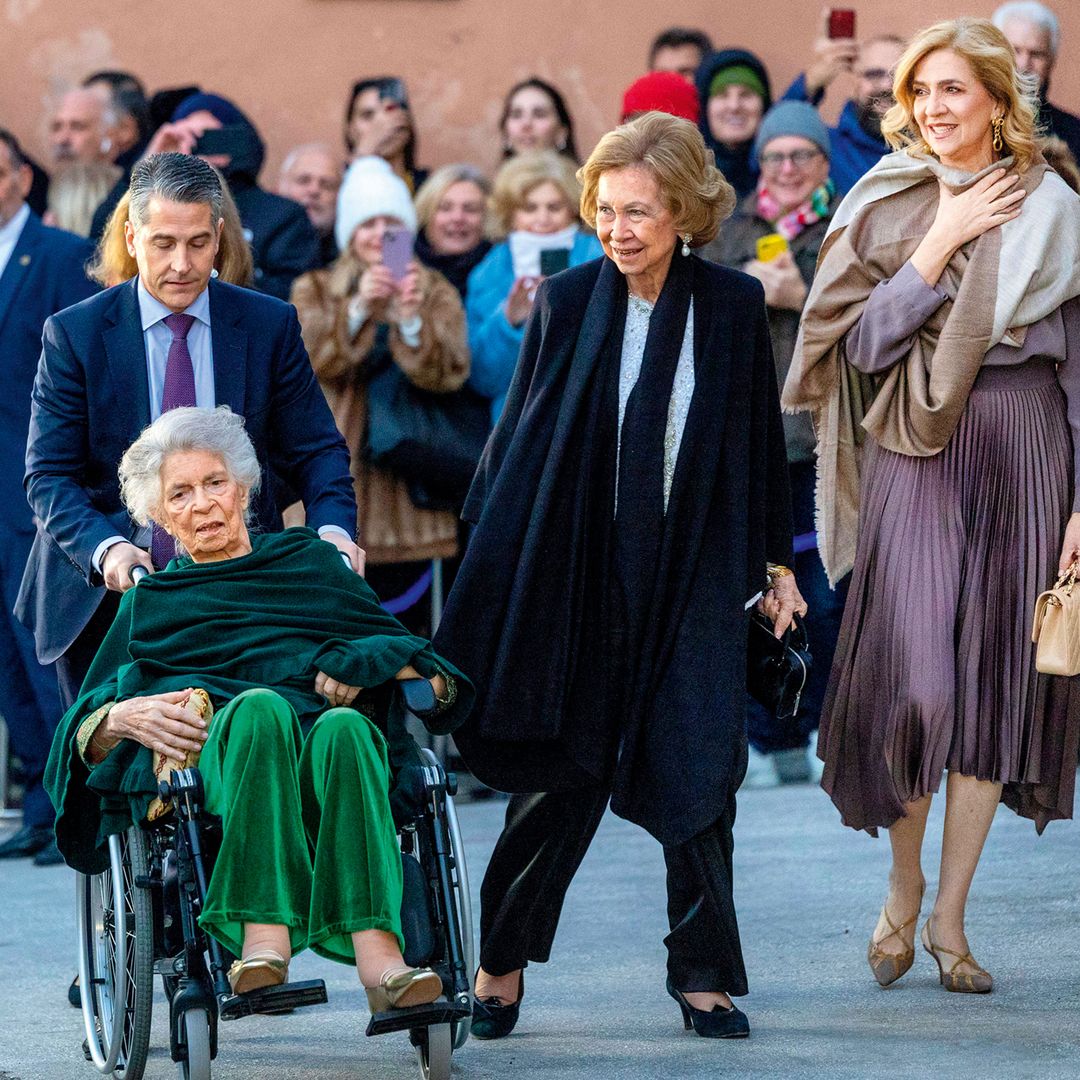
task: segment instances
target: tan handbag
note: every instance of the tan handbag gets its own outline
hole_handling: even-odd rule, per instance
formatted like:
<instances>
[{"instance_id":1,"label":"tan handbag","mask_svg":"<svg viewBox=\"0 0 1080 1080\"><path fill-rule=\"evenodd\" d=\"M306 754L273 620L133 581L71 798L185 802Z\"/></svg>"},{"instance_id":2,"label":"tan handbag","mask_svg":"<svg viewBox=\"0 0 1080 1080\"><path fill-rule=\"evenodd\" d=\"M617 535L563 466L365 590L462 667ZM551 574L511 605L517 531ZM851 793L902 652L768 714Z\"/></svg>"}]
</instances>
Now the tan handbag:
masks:
<instances>
[{"instance_id":1,"label":"tan handbag","mask_svg":"<svg viewBox=\"0 0 1080 1080\"><path fill-rule=\"evenodd\" d=\"M1039 673L1063 676L1074 676L1080 674L1080 590L1077 586L1077 578L1080 573L1080 561L1074 561L1051 589L1040 594L1036 602L1032 638L1036 646L1036 668Z\"/></svg>"},{"instance_id":2,"label":"tan handbag","mask_svg":"<svg viewBox=\"0 0 1080 1080\"><path fill-rule=\"evenodd\" d=\"M183 760L169 757L164 752L156 751L153 755L153 769L158 782L170 780L174 771L192 767L198 764L200 751L188 751ZM196 687L182 704L193 708L200 718L207 722L208 728L215 712L207 691ZM172 805L164 803L159 797L155 797L148 807L147 820L152 822L164 815Z\"/></svg>"}]
</instances>

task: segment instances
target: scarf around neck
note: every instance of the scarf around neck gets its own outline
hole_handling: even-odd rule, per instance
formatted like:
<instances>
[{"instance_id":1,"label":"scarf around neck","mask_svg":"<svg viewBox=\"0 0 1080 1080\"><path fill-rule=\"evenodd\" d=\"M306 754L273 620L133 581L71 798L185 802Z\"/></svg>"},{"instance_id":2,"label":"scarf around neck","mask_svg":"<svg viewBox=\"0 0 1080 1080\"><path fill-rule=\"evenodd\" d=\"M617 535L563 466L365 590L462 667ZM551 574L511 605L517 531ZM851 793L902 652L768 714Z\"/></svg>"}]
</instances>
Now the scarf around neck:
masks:
<instances>
[{"instance_id":1,"label":"scarf around neck","mask_svg":"<svg viewBox=\"0 0 1080 1080\"><path fill-rule=\"evenodd\" d=\"M811 411L814 420L818 460L817 517L819 548L830 581L836 583L853 566L859 502L859 459L866 432L887 449L914 457L940 453L952 436L987 350L1000 343L1021 346L1028 326L1044 318L1080 292L1080 202L1041 158L1019 178L1026 195L1021 215L957 250L938 283L949 297L915 336L907 356L879 377L864 376L847 362L842 344L876 286L897 274L926 234L938 209L939 181L958 194L1012 159L1002 160L973 175L960 173L927 156L900 150L885 157L858 182L833 214L804 312L781 404L788 412Z\"/></svg>"},{"instance_id":2,"label":"scarf around neck","mask_svg":"<svg viewBox=\"0 0 1080 1080\"><path fill-rule=\"evenodd\" d=\"M790 241L794 239L809 226L821 220L828 215L829 207L835 191L832 180L828 179L811 193L810 197L794 210L784 214L778 201L769 191L764 176L758 183L756 208L758 216L772 225L775 231Z\"/></svg>"}]
</instances>

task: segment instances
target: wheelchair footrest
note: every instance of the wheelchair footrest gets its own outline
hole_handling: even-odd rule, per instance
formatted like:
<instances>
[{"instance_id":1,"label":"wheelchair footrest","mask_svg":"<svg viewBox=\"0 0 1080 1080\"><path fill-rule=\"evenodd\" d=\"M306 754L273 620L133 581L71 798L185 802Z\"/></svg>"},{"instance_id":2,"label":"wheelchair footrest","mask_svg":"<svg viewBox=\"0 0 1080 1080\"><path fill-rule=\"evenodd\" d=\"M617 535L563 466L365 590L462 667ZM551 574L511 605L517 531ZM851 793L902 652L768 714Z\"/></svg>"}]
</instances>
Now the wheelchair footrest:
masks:
<instances>
[{"instance_id":1,"label":"wheelchair footrest","mask_svg":"<svg viewBox=\"0 0 1080 1080\"><path fill-rule=\"evenodd\" d=\"M450 1023L461 1020L470 1015L471 1006L442 998L432 1003L398 1009L372 1014L365 1035L372 1036L397 1031Z\"/></svg>"},{"instance_id":2,"label":"wheelchair footrest","mask_svg":"<svg viewBox=\"0 0 1080 1080\"><path fill-rule=\"evenodd\" d=\"M227 996L220 1001L219 1018L224 1021L234 1020L254 1014L270 1014L289 1011L297 1008L326 1003L328 999L324 980L311 980L290 983L253 990L246 993Z\"/></svg>"}]
</instances>

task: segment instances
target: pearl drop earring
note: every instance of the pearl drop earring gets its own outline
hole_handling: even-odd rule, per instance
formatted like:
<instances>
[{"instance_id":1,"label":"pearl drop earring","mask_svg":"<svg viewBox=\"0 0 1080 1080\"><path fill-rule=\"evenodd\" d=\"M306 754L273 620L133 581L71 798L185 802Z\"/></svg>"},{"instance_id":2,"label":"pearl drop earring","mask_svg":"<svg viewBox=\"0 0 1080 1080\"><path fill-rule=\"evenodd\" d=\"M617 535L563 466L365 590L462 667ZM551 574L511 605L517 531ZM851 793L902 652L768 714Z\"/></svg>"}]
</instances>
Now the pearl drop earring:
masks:
<instances>
[{"instance_id":1,"label":"pearl drop earring","mask_svg":"<svg viewBox=\"0 0 1080 1080\"><path fill-rule=\"evenodd\" d=\"M682 237L683 243L681 252L684 257L690 256L690 240L692 239L691 234L686 234Z\"/></svg>"}]
</instances>

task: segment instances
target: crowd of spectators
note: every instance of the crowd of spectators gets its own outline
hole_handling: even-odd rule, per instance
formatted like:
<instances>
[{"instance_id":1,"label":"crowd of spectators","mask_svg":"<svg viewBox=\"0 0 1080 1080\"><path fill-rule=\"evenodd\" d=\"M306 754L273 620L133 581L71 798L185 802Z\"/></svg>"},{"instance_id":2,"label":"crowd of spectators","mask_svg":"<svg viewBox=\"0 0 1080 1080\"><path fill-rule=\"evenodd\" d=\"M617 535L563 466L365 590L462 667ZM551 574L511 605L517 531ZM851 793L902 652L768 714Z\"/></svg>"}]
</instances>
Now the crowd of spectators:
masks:
<instances>
[{"instance_id":1,"label":"crowd of spectators","mask_svg":"<svg viewBox=\"0 0 1080 1080\"><path fill-rule=\"evenodd\" d=\"M27 211L98 246L88 273L104 288L132 279L138 271L125 224L131 169L147 154L170 151L201 156L225 178L224 230L214 272L226 282L248 286L296 304L311 361L351 452L361 520L359 540L375 569L457 554L460 539L452 510L415 507L405 484L364 460L365 382L379 365L396 364L417 387L432 394L453 394L466 386L489 401L492 424L498 420L538 285L543 277L601 255L600 244L579 218L577 169L583 151L568 102L556 86L536 76L515 84L505 96L498 123L502 162L493 176L471 162L450 164L429 173L418 148L424 117L415 115L403 76L361 77L346 93L341 146L309 141L287 152L273 192L264 183L265 142L240 105L214 91L193 85L148 92L140 78L125 71L97 71L58 99L49 120L49 161L34 163L7 131L0 134L0 327L11 282L5 268L29 257L14 254ZM694 121L740 200L736 215L704 255L752 274L764 285L779 376L782 382L827 222L842 197L888 150L880 120L891 103L892 70L905 44L899 35L880 34L866 40L829 36L827 25L809 48L807 65L776 103L769 73L759 56L743 48L717 47L703 30L673 27L656 36L647 56L647 71L627 89L617 114L624 120L655 108ZM1051 78L1062 46L1058 22L1050 8L1027 1L1004 3L993 16L1037 90L1047 158L1074 187L1079 183L1080 117L1049 101ZM807 560L813 560L812 437L800 417L787 426L789 458ZM826 662L838 601L816 591L810 563L798 579L816 595L811 607L824 612L817 649ZM840 76L854 77L854 92L829 128L815 110ZM26 443L29 401L4 413L4 441ZM10 597L1 620L7 648L26 653L25 630L10 616ZM11 506L24 534L32 530L29 511ZM405 234L405 261L388 264L387 243L399 254ZM795 777L807 771L805 752L796 746ZM755 741L759 748L784 751L765 734ZM405 581L387 577L383 587L393 592Z\"/></svg>"}]
</instances>

